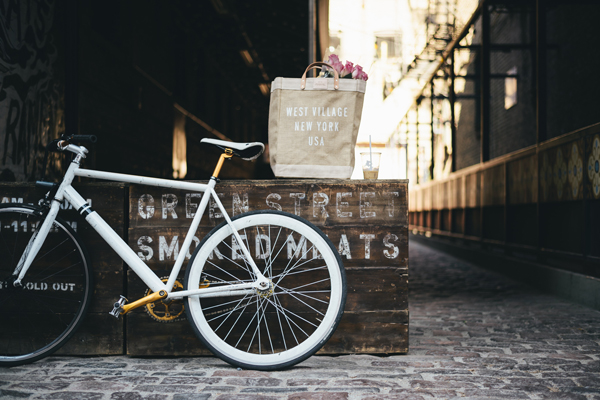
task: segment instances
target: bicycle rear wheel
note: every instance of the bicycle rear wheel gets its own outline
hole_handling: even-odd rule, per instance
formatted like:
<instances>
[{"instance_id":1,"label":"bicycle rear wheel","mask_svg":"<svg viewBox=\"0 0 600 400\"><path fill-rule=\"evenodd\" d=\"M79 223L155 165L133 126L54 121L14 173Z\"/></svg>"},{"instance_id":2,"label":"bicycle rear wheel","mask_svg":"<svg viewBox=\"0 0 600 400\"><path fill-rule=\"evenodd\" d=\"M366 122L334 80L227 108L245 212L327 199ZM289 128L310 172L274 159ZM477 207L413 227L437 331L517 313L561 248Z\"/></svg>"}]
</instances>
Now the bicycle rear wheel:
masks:
<instances>
[{"instance_id":1,"label":"bicycle rear wheel","mask_svg":"<svg viewBox=\"0 0 600 400\"><path fill-rule=\"evenodd\" d=\"M261 291L252 289L244 294L200 298L196 296L188 296L186 312L197 335L212 352L227 362L243 368L269 370L285 368L302 361L318 351L332 335L342 316L346 297L345 273L340 256L327 237L311 223L291 214L273 211L257 211L238 215L231 220L256 264L271 284L268 289ZM216 287L255 281L255 275L234 237L230 226L224 223L209 233L195 252L187 268L185 285L188 290L200 287Z\"/></svg>"},{"instance_id":2,"label":"bicycle rear wheel","mask_svg":"<svg viewBox=\"0 0 600 400\"><path fill-rule=\"evenodd\" d=\"M36 258L22 281L22 287L15 287L13 273L30 240L44 220L36 211L35 207L9 204L0 206L0 326L0 366L11 366L28 363L49 355L61 347L73 334L82 321L91 299L92 289L92 281L89 258L82 244L73 230L65 221L57 218Z\"/></svg>"}]
</instances>

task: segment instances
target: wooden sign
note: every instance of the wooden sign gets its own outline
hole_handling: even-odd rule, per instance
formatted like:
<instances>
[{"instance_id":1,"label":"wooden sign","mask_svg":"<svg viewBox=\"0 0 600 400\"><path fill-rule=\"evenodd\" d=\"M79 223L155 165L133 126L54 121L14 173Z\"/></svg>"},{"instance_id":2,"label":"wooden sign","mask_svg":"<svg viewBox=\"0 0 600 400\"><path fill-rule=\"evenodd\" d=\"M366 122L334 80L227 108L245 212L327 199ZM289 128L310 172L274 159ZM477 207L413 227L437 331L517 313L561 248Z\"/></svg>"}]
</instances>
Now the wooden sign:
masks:
<instances>
[{"instance_id":1,"label":"wooden sign","mask_svg":"<svg viewBox=\"0 0 600 400\"><path fill-rule=\"evenodd\" d=\"M227 181L217 186L217 193L230 216L253 210L270 209L284 211L303 217L323 230L338 250L345 266L348 282L348 298L344 316L339 328L322 352L327 353L373 353L404 352L408 350L407 272L408 262L407 213L407 181L289 180L270 180L266 181ZM161 276L167 277L187 232L187 228L196 212L202 193L189 192L143 186L132 185L130 189L129 244L148 265ZM177 322L161 324L142 309L127 315L127 329L128 337L127 352L134 355L208 354L194 335L183 314ZM195 246L213 228L225 220L212 200L194 238L194 243L187 256L191 257ZM145 286L135 275L128 274L129 298L134 299L144 296ZM183 283L183 271L178 280Z\"/></svg>"}]
</instances>

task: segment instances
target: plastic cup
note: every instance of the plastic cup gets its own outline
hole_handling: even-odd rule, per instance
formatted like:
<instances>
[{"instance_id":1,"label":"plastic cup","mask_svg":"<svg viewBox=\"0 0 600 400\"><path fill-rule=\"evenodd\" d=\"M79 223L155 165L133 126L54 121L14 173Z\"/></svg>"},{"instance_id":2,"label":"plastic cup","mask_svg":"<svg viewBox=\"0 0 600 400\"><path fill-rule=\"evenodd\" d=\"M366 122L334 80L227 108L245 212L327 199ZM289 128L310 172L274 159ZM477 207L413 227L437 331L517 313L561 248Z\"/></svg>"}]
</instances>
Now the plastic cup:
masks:
<instances>
[{"instance_id":1,"label":"plastic cup","mask_svg":"<svg viewBox=\"0 0 600 400\"><path fill-rule=\"evenodd\" d=\"M377 179L380 165L381 153L379 152L360 152L361 160L364 178L365 179Z\"/></svg>"}]
</instances>

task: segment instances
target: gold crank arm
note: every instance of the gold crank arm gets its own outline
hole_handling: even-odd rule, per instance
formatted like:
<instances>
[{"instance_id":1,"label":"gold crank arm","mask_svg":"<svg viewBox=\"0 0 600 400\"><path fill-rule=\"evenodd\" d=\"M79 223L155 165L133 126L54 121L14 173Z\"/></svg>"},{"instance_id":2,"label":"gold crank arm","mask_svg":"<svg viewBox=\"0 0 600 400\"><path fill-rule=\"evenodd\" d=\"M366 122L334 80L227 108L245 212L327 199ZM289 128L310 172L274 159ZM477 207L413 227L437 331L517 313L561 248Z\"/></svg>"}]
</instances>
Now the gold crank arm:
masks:
<instances>
[{"instance_id":1,"label":"gold crank arm","mask_svg":"<svg viewBox=\"0 0 600 400\"><path fill-rule=\"evenodd\" d=\"M159 290L161 291L151 293L151 294L131 303L123 305L120 314L123 315L134 309L148 304L165 298L168 296L167 292L164 290Z\"/></svg>"}]
</instances>

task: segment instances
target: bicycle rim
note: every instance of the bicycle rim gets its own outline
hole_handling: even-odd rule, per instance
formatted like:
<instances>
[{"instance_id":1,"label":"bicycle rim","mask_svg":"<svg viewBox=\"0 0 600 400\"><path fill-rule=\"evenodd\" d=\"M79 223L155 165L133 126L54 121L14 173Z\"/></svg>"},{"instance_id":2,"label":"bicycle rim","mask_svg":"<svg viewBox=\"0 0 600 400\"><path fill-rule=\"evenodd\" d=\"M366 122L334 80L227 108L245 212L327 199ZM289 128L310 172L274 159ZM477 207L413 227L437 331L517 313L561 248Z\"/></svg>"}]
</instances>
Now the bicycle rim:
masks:
<instances>
[{"instance_id":1,"label":"bicycle rim","mask_svg":"<svg viewBox=\"0 0 600 400\"><path fill-rule=\"evenodd\" d=\"M13 272L36 229L41 226L42 220L33 207L8 205L0 208L0 322L2 326L0 333L0 365L10 366L28 363L51 354L63 345L72 335L81 322L91 299L91 278L89 270L89 259L75 233L67 223L59 219L55 221L48 236L30 268L22 281L22 287L16 287L12 284L14 280Z\"/></svg>"},{"instance_id":2,"label":"bicycle rim","mask_svg":"<svg viewBox=\"0 0 600 400\"><path fill-rule=\"evenodd\" d=\"M289 367L307 358L323 346L335 329L343 312L346 295L344 269L338 253L324 234L310 223L294 215L275 211L257 211L234 217L233 223L260 270L271 283L271 287L263 291L253 290L249 293L230 297L188 298L187 315L198 336L211 351L229 363L246 368L269 370ZM201 285L215 287L254 281L254 275L228 225L223 224L212 231L194 253L186 275L187 289L197 288Z\"/></svg>"}]
</instances>

